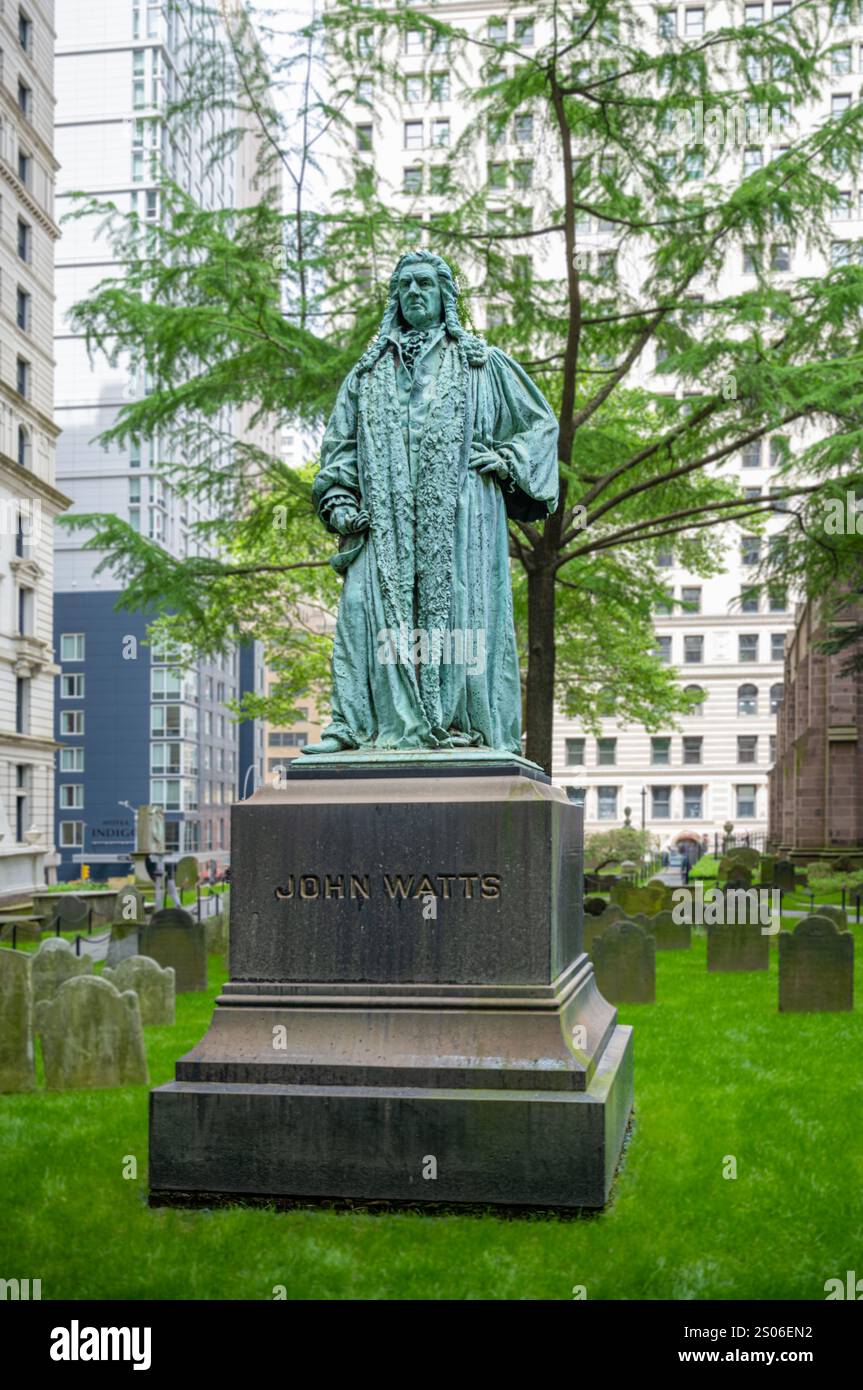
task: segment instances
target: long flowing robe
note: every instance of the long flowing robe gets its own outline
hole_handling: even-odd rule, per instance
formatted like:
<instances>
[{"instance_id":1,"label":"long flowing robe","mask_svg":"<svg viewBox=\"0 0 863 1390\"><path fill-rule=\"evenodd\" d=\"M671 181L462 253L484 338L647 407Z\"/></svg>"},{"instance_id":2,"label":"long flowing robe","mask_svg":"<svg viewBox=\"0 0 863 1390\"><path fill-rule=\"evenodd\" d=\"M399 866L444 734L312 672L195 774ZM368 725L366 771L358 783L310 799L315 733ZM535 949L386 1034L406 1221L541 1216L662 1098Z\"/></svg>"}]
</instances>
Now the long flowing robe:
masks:
<instances>
[{"instance_id":1,"label":"long flowing robe","mask_svg":"<svg viewBox=\"0 0 863 1390\"><path fill-rule=\"evenodd\" d=\"M455 741L521 753L521 698L510 579L507 513L523 521L545 517L556 508L558 494L557 423L547 402L519 366L496 348L471 353L441 325L432 332L411 373L402 362L399 328L370 371L351 371L342 386L322 444L320 469L312 489L318 514L330 530L333 509L346 503L369 511L369 532L343 538L333 564L345 576L334 640L332 722L325 731L347 746L383 748L448 747ZM474 444L492 450L507 463L509 479L483 474L469 464Z\"/></svg>"}]
</instances>

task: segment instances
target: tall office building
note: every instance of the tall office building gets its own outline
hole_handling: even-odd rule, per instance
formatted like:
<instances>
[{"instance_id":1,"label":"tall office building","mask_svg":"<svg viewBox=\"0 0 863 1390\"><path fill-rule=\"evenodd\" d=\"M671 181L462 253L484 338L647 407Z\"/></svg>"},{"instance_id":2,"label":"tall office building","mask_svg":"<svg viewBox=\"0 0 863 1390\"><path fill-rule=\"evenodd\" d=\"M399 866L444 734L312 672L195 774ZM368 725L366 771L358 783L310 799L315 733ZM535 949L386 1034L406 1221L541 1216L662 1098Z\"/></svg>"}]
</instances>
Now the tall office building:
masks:
<instances>
[{"instance_id":1,"label":"tall office building","mask_svg":"<svg viewBox=\"0 0 863 1390\"><path fill-rule=\"evenodd\" d=\"M705 836L712 844L728 820L738 833L764 834L767 826L767 775L774 756L777 709L782 698L784 642L792 623L793 598L755 585L759 543L730 526L725 530L726 573L702 579L680 568L672 551L661 558L667 569L669 601L656 616L657 651L681 685L701 688L705 698L697 711L656 736L611 718L602 719L598 737L559 713L554 727L553 772L556 781L584 798L588 832L621 826L628 806L633 824L651 829L663 847L699 848ZM419 212L426 220L448 206L440 165L462 136L475 111L465 93L481 85L480 66L490 60L481 44L460 45L457 54L419 29L409 30L387 55L401 68L401 98L377 101L373 78L359 78L344 155L374 165L383 197L399 212ZM464 152L480 185L489 180L491 218L503 218L515 199L529 219L536 207L562 204L560 161L554 138L527 102L494 142L479 135ZM657 51L664 43L697 44L727 22L755 24L787 15L790 0L708 0L701 4L635 4ZM547 19L534 15L529 4L503 9L493 0L431 8L428 13L478 37L513 46L508 70L548 41ZM841 49L834 55L832 87L822 99L792 113L799 134L857 100L863 66L863 30L846 4L823 5ZM752 499L769 490L775 470L775 440L765 440L742 451L725 466ZM758 141L729 145L724 155L729 178L737 179L770 160L791 138L771 123ZM817 273L825 264L802 246L774 246L774 283L786 287L797 275ZM544 279L564 272L562 237L534 235L519 249ZM715 290L705 284L692 289L719 296L755 286L754 267L739 248L728 255ZM612 227L584 214L577 225L577 249L596 266L615 243ZM837 205L836 260L850 237L860 235L861 194L850 188ZM680 397L684 388L669 375L656 375L653 355L633 383ZM472 301L474 316L488 326L505 321L506 306ZM640 266L632 254L618 269L636 289L641 281ZM372 14L358 49L377 43ZM767 533L782 527L782 517L771 517ZM693 162L686 177L699 176Z\"/></svg>"},{"instance_id":2,"label":"tall office building","mask_svg":"<svg viewBox=\"0 0 863 1390\"><path fill-rule=\"evenodd\" d=\"M166 811L167 849L224 867L229 855L229 808L251 762L262 768L263 748L260 729L240 734L224 703L264 681L259 652L250 648L181 672L167 652L144 644L149 614L116 612L122 582L110 572L95 573L100 557L83 549L87 532L67 533L57 542L56 649L61 668L57 723L60 751L56 832L63 878L78 876L81 861L91 864L94 878L124 871L134 842L134 807L148 802ZM252 123L239 145L214 168L206 159L209 141L234 120L231 111L213 110L170 129L163 117L168 103L182 97L187 76L224 31L199 6L162 4L151 0L65 0L60 12L57 53L57 149L62 171L58 206L62 214L72 209L71 191L83 191L156 223L161 214L157 176L160 165L204 209L244 206L256 200L255 132ZM96 218L67 222L58 256L56 337L58 422L64 430L58 455L58 471L77 511L115 513L180 559L191 552L194 522L208 519L207 501L179 496L156 475L160 441L148 438L107 452L95 441L123 404L147 389L121 362L89 361L83 339L71 331L66 312L100 280L119 272ZM249 412L225 411L217 424L222 432L250 437Z\"/></svg>"},{"instance_id":3,"label":"tall office building","mask_svg":"<svg viewBox=\"0 0 863 1390\"><path fill-rule=\"evenodd\" d=\"M6 0L0 7L0 897L43 886L54 865L54 682L52 605L53 579L52 535L54 519L69 503L55 485L54 363L53 344L54 249L59 234L54 212L55 161L53 147L54 87L54 0Z\"/></svg>"}]
</instances>

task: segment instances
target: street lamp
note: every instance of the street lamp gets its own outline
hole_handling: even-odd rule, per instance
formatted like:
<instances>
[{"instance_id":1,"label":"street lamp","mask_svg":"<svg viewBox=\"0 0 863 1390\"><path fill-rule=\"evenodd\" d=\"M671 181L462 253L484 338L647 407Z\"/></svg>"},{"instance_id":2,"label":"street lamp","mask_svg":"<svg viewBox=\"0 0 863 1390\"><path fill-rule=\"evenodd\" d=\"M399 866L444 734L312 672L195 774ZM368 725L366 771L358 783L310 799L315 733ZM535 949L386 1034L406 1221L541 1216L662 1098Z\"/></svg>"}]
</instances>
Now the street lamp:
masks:
<instances>
[{"instance_id":1,"label":"street lamp","mask_svg":"<svg viewBox=\"0 0 863 1390\"><path fill-rule=\"evenodd\" d=\"M645 828L645 812L647 788L643 787L641 791L641 826L643 832Z\"/></svg>"}]
</instances>

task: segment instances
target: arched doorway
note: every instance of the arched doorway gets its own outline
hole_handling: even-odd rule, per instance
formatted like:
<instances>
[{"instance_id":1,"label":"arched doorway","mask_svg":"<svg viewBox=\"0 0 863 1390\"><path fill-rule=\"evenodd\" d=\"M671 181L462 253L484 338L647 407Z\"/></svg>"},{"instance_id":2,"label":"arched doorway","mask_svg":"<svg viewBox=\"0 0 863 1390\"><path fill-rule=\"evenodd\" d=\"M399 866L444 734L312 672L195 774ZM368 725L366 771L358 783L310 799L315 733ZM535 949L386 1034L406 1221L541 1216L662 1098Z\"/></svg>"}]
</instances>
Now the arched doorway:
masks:
<instances>
[{"instance_id":1,"label":"arched doorway","mask_svg":"<svg viewBox=\"0 0 863 1390\"><path fill-rule=\"evenodd\" d=\"M691 867L700 859L704 851L700 837L695 835L683 834L677 837L674 848L688 864Z\"/></svg>"}]
</instances>

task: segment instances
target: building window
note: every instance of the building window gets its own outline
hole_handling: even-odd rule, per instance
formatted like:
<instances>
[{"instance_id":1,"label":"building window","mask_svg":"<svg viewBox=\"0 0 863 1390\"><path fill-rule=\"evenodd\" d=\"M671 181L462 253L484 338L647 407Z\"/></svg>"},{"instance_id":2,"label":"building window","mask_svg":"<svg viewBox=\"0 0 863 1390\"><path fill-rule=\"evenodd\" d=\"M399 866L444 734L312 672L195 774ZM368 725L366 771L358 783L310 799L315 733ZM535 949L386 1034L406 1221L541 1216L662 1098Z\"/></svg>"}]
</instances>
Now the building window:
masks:
<instances>
[{"instance_id":1,"label":"building window","mask_svg":"<svg viewBox=\"0 0 863 1390\"><path fill-rule=\"evenodd\" d=\"M673 607L673 591L667 590L664 595L656 598L654 602L654 612L659 615L671 615Z\"/></svg>"},{"instance_id":2,"label":"building window","mask_svg":"<svg viewBox=\"0 0 863 1390\"><path fill-rule=\"evenodd\" d=\"M703 635L698 635L684 634L684 664L703 664L704 639Z\"/></svg>"},{"instance_id":3,"label":"building window","mask_svg":"<svg viewBox=\"0 0 863 1390\"><path fill-rule=\"evenodd\" d=\"M514 42L525 47L532 47L535 41L534 32L534 21L531 17L530 18L516 19L514 23Z\"/></svg>"},{"instance_id":4,"label":"building window","mask_svg":"<svg viewBox=\"0 0 863 1390\"><path fill-rule=\"evenodd\" d=\"M359 151L368 151L372 150L373 128L371 124L360 124L355 127L356 135L356 146Z\"/></svg>"},{"instance_id":5,"label":"building window","mask_svg":"<svg viewBox=\"0 0 863 1390\"><path fill-rule=\"evenodd\" d=\"M406 54L415 56L422 55L424 51L424 31L420 29L410 29L405 32L405 39L404 50Z\"/></svg>"},{"instance_id":6,"label":"building window","mask_svg":"<svg viewBox=\"0 0 863 1390\"><path fill-rule=\"evenodd\" d=\"M506 20L489 20L487 27L487 37L490 42L504 44L507 42L508 34L508 26Z\"/></svg>"},{"instance_id":7,"label":"building window","mask_svg":"<svg viewBox=\"0 0 863 1390\"><path fill-rule=\"evenodd\" d=\"M72 809L84 809L84 785L77 783L65 783L60 785L59 792L59 804L61 810Z\"/></svg>"},{"instance_id":8,"label":"building window","mask_svg":"<svg viewBox=\"0 0 863 1390\"><path fill-rule=\"evenodd\" d=\"M670 737L662 736L655 736L651 738L651 764L658 766L666 766L670 764L670 755L671 741Z\"/></svg>"},{"instance_id":9,"label":"building window","mask_svg":"<svg viewBox=\"0 0 863 1390\"><path fill-rule=\"evenodd\" d=\"M521 160L515 162L513 169L514 184L517 189L526 190L533 188L533 178L534 166L533 161Z\"/></svg>"},{"instance_id":10,"label":"building window","mask_svg":"<svg viewBox=\"0 0 863 1390\"><path fill-rule=\"evenodd\" d=\"M60 848L83 848L83 835L84 825L83 821L64 820L60 821Z\"/></svg>"},{"instance_id":11,"label":"building window","mask_svg":"<svg viewBox=\"0 0 863 1390\"><path fill-rule=\"evenodd\" d=\"M18 393L25 398L29 397L31 389L31 363L25 359L18 357L16 360L16 385Z\"/></svg>"},{"instance_id":12,"label":"building window","mask_svg":"<svg viewBox=\"0 0 863 1390\"><path fill-rule=\"evenodd\" d=\"M85 694L85 677L83 673L63 674L61 678L61 699L83 699Z\"/></svg>"},{"instance_id":13,"label":"building window","mask_svg":"<svg viewBox=\"0 0 863 1390\"><path fill-rule=\"evenodd\" d=\"M446 102L450 100L450 76L449 72L441 72L431 74L430 81L430 98L432 102Z\"/></svg>"},{"instance_id":14,"label":"building window","mask_svg":"<svg viewBox=\"0 0 863 1390\"><path fill-rule=\"evenodd\" d=\"M745 6L745 21L747 25L754 25L762 22L764 18L764 8L763 4L757 3L747 3Z\"/></svg>"},{"instance_id":15,"label":"building window","mask_svg":"<svg viewBox=\"0 0 863 1390\"><path fill-rule=\"evenodd\" d=\"M430 167L429 174L429 191L432 196L445 196L450 190L450 171L446 165L438 165Z\"/></svg>"},{"instance_id":16,"label":"building window","mask_svg":"<svg viewBox=\"0 0 863 1390\"><path fill-rule=\"evenodd\" d=\"M745 684L738 687L737 702L737 712L739 716L753 716L758 714L758 690L754 684Z\"/></svg>"},{"instance_id":17,"label":"building window","mask_svg":"<svg viewBox=\"0 0 863 1390\"><path fill-rule=\"evenodd\" d=\"M737 736L737 760L739 764L757 764L758 737L754 735Z\"/></svg>"},{"instance_id":18,"label":"building window","mask_svg":"<svg viewBox=\"0 0 863 1390\"><path fill-rule=\"evenodd\" d=\"M788 244L784 243L773 243L771 250L771 258L770 267L772 271L779 272L786 272L790 271L790 248Z\"/></svg>"},{"instance_id":19,"label":"building window","mask_svg":"<svg viewBox=\"0 0 863 1390\"><path fill-rule=\"evenodd\" d=\"M583 766L585 761L585 738L569 738L565 740L565 762L566 766Z\"/></svg>"},{"instance_id":20,"label":"building window","mask_svg":"<svg viewBox=\"0 0 863 1390\"><path fill-rule=\"evenodd\" d=\"M23 9L19 8L18 17L18 33L19 43L24 52L29 55L32 53L33 25L31 20Z\"/></svg>"},{"instance_id":21,"label":"building window","mask_svg":"<svg viewBox=\"0 0 863 1390\"><path fill-rule=\"evenodd\" d=\"M612 766L616 765L616 738L599 738L597 741L597 766Z\"/></svg>"},{"instance_id":22,"label":"building window","mask_svg":"<svg viewBox=\"0 0 863 1390\"><path fill-rule=\"evenodd\" d=\"M31 157L19 148L17 164L18 164L18 177L21 183L26 187L30 186L31 171L32 165Z\"/></svg>"},{"instance_id":23,"label":"building window","mask_svg":"<svg viewBox=\"0 0 863 1390\"><path fill-rule=\"evenodd\" d=\"M409 194L420 194L422 190L422 171L420 167L413 166L403 170L403 181L402 192Z\"/></svg>"},{"instance_id":24,"label":"building window","mask_svg":"<svg viewBox=\"0 0 863 1390\"><path fill-rule=\"evenodd\" d=\"M448 147L450 143L450 122L448 118L439 118L432 120L431 141L433 147L438 148Z\"/></svg>"},{"instance_id":25,"label":"building window","mask_svg":"<svg viewBox=\"0 0 863 1390\"><path fill-rule=\"evenodd\" d=\"M60 662L79 662L85 660L85 634L78 633L62 634L60 641Z\"/></svg>"},{"instance_id":26,"label":"building window","mask_svg":"<svg viewBox=\"0 0 863 1390\"><path fill-rule=\"evenodd\" d=\"M31 295L19 286L16 292L16 320L18 328L25 332L30 332L31 326Z\"/></svg>"},{"instance_id":27,"label":"building window","mask_svg":"<svg viewBox=\"0 0 863 1390\"><path fill-rule=\"evenodd\" d=\"M754 818L756 814L756 786L751 784L743 784L736 787L736 816L741 819Z\"/></svg>"},{"instance_id":28,"label":"building window","mask_svg":"<svg viewBox=\"0 0 863 1390\"><path fill-rule=\"evenodd\" d=\"M757 613L759 610L760 596L760 589L756 586L752 586L744 590L741 596L741 611L745 613Z\"/></svg>"},{"instance_id":29,"label":"building window","mask_svg":"<svg viewBox=\"0 0 863 1390\"><path fill-rule=\"evenodd\" d=\"M763 153L761 149L756 147L748 147L744 150L743 167L744 176L748 176L763 167Z\"/></svg>"},{"instance_id":30,"label":"building window","mask_svg":"<svg viewBox=\"0 0 863 1390\"><path fill-rule=\"evenodd\" d=\"M660 663L664 665L670 665L672 657L672 640L671 636L657 636L654 654Z\"/></svg>"},{"instance_id":31,"label":"building window","mask_svg":"<svg viewBox=\"0 0 863 1390\"><path fill-rule=\"evenodd\" d=\"M656 563L659 568L668 568L673 567L674 562L673 549L669 546L661 546L657 549L656 556Z\"/></svg>"},{"instance_id":32,"label":"building window","mask_svg":"<svg viewBox=\"0 0 863 1390\"><path fill-rule=\"evenodd\" d=\"M368 78L358 79L355 95L355 99L358 104L371 105L373 101L373 80Z\"/></svg>"},{"instance_id":33,"label":"building window","mask_svg":"<svg viewBox=\"0 0 863 1390\"><path fill-rule=\"evenodd\" d=\"M25 734L30 732L30 679L26 677L16 677L16 732Z\"/></svg>"},{"instance_id":34,"label":"building window","mask_svg":"<svg viewBox=\"0 0 863 1390\"><path fill-rule=\"evenodd\" d=\"M61 735L69 737L80 736L84 735L84 711L80 710L69 711L63 710L60 714L60 729Z\"/></svg>"},{"instance_id":35,"label":"building window","mask_svg":"<svg viewBox=\"0 0 863 1390\"><path fill-rule=\"evenodd\" d=\"M771 633L771 661L783 661L785 652L785 633Z\"/></svg>"},{"instance_id":36,"label":"building window","mask_svg":"<svg viewBox=\"0 0 863 1390\"><path fill-rule=\"evenodd\" d=\"M613 820L617 818L618 787L597 787L597 819L602 820Z\"/></svg>"},{"instance_id":37,"label":"building window","mask_svg":"<svg viewBox=\"0 0 863 1390\"><path fill-rule=\"evenodd\" d=\"M74 748L60 748L59 771L63 773L84 772L84 750L81 746Z\"/></svg>"},{"instance_id":38,"label":"building window","mask_svg":"<svg viewBox=\"0 0 863 1390\"><path fill-rule=\"evenodd\" d=\"M703 699L689 711L689 715L699 717L703 716L704 705L705 701ZM685 694L697 694L703 696L703 688L695 684L690 684L684 687Z\"/></svg>"},{"instance_id":39,"label":"building window","mask_svg":"<svg viewBox=\"0 0 863 1390\"><path fill-rule=\"evenodd\" d=\"M534 136L534 122L533 115L529 113L522 113L515 116L514 123L514 128L515 142L523 145L532 143Z\"/></svg>"},{"instance_id":40,"label":"building window","mask_svg":"<svg viewBox=\"0 0 863 1390\"><path fill-rule=\"evenodd\" d=\"M701 819L703 815L703 786L684 786L683 791L683 817L687 820L694 820Z\"/></svg>"},{"instance_id":41,"label":"building window","mask_svg":"<svg viewBox=\"0 0 863 1390\"><path fill-rule=\"evenodd\" d=\"M741 544L741 561L743 565L749 567L758 565L760 561L761 551L761 541L760 537L754 536L743 536Z\"/></svg>"},{"instance_id":42,"label":"building window","mask_svg":"<svg viewBox=\"0 0 863 1390\"><path fill-rule=\"evenodd\" d=\"M699 736L685 736L682 741L683 747L683 761L684 765L700 765L702 762L702 756L703 738Z\"/></svg>"},{"instance_id":43,"label":"building window","mask_svg":"<svg viewBox=\"0 0 863 1390\"><path fill-rule=\"evenodd\" d=\"M742 663L758 662L758 652L759 636L756 632L755 634L738 634L738 660Z\"/></svg>"},{"instance_id":44,"label":"building window","mask_svg":"<svg viewBox=\"0 0 863 1390\"><path fill-rule=\"evenodd\" d=\"M685 35L688 39L702 36L705 31L705 11L703 7L688 7L685 11Z\"/></svg>"},{"instance_id":45,"label":"building window","mask_svg":"<svg viewBox=\"0 0 863 1390\"><path fill-rule=\"evenodd\" d=\"M769 593L769 607L771 612L783 612L787 611L787 596L785 590L771 585Z\"/></svg>"},{"instance_id":46,"label":"building window","mask_svg":"<svg viewBox=\"0 0 863 1390\"><path fill-rule=\"evenodd\" d=\"M357 53L360 58L368 58L372 56L373 48L373 30L360 30L357 36Z\"/></svg>"},{"instance_id":47,"label":"building window","mask_svg":"<svg viewBox=\"0 0 863 1390\"><path fill-rule=\"evenodd\" d=\"M784 700L784 687L783 683L776 683L770 687L770 713L777 714Z\"/></svg>"},{"instance_id":48,"label":"building window","mask_svg":"<svg viewBox=\"0 0 863 1390\"><path fill-rule=\"evenodd\" d=\"M27 468L30 466L31 458L30 437L29 432L25 426L19 425L18 429L17 444L17 459L18 463L21 468ZM21 519L19 513L19 523ZM23 549L21 553L23 556Z\"/></svg>"},{"instance_id":49,"label":"building window","mask_svg":"<svg viewBox=\"0 0 863 1390\"><path fill-rule=\"evenodd\" d=\"M27 120L32 120L32 89L19 80L17 90L17 99L19 108L21 112Z\"/></svg>"},{"instance_id":50,"label":"building window","mask_svg":"<svg viewBox=\"0 0 863 1390\"><path fill-rule=\"evenodd\" d=\"M681 591L681 608L683 612L694 613L700 613L701 609L702 591L700 587L684 586Z\"/></svg>"},{"instance_id":51,"label":"building window","mask_svg":"<svg viewBox=\"0 0 863 1390\"><path fill-rule=\"evenodd\" d=\"M745 468L757 468L761 466L761 440L748 442L742 449L742 466Z\"/></svg>"},{"instance_id":52,"label":"building window","mask_svg":"<svg viewBox=\"0 0 863 1390\"><path fill-rule=\"evenodd\" d=\"M671 786L652 786L651 791L651 814L653 819L669 819L671 811Z\"/></svg>"},{"instance_id":53,"label":"building window","mask_svg":"<svg viewBox=\"0 0 863 1390\"><path fill-rule=\"evenodd\" d=\"M423 148L423 121L409 121L404 123L404 147L407 149L419 149Z\"/></svg>"}]
</instances>

